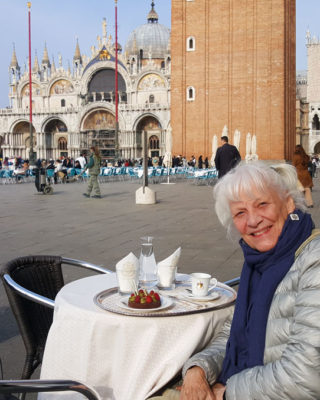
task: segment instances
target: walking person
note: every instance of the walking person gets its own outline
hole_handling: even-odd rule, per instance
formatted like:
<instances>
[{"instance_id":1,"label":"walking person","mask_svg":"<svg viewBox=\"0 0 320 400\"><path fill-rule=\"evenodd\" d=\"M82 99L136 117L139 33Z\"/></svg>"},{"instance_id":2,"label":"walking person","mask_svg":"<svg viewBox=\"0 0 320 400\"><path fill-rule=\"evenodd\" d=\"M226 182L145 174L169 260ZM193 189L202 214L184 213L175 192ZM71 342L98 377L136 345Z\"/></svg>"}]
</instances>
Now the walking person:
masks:
<instances>
[{"instance_id":1,"label":"walking person","mask_svg":"<svg viewBox=\"0 0 320 400\"><path fill-rule=\"evenodd\" d=\"M83 193L84 196L89 198L93 189L94 189L95 194L91 197L96 198L101 198L101 194L99 185L98 180L98 176L100 173L101 158L99 150L97 146L92 146L90 149L90 158L88 163L85 168L85 170L89 168L89 172L90 176L87 191L86 193Z\"/></svg>"},{"instance_id":2,"label":"walking person","mask_svg":"<svg viewBox=\"0 0 320 400\"><path fill-rule=\"evenodd\" d=\"M239 152L235 146L228 143L228 136L221 136L221 146L217 150L215 158L215 164L218 171L218 178L220 179L239 163L241 161L241 157Z\"/></svg>"},{"instance_id":3,"label":"walking person","mask_svg":"<svg viewBox=\"0 0 320 400\"><path fill-rule=\"evenodd\" d=\"M313 208L313 201L311 191L313 184L311 176L308 170L308 166L310 159L301 145L296 145L295 152L293 158L293 164L297 171L298 179L303 187L305 199L306 204L308 208Z\"/></svg>"}]
</instances>

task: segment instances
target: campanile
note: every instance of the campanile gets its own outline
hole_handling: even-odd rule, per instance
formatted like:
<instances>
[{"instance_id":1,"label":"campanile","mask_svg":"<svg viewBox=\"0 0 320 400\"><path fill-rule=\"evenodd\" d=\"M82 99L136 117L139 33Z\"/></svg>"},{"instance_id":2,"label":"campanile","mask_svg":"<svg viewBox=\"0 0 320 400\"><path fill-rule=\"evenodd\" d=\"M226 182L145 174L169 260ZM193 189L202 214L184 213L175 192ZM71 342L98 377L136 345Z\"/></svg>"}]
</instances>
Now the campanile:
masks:
<instances>
[{"instance_id":1,"label":"campanile","mask_svg":"<svg viewBox=\"0 0 320 400\"><path fill-rule=\"evenodd\" d=\"M240 151L243 159L246 153L246 133L255 134L257 139L257 153L260 159L271 159L276 160L291 159L294 150L295 136L295 0L172 0L172 22L171 45L172 60L171 83L171 120L173 140L173 152L188 157L201 155L211 157L211 146L213 133L220 137L224 126L228 127L231 143L236 129L241 132Z\"/></svg>"}]
</instances>

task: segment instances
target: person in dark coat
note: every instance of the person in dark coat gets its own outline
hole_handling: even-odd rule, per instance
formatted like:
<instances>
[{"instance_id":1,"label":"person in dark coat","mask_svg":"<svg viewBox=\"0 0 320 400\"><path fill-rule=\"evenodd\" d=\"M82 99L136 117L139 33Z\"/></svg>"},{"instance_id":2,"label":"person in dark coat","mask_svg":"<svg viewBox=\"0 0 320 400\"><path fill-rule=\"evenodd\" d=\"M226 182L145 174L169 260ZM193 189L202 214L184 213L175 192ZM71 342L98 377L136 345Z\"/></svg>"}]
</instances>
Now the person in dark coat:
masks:
<instances>
[{"instance_id":1,"label":"person in dark coat","mask_svg":"<svg viewBox=\"0 0 320 400\"><path fill-rule=\"evenodd\" d=\"M217 150L215 158L215 165L218 171L218 177L219 179L227 173L239 163L241 159L240 153L235 146L228 143L228 136L221 136L221 146Z\"/></svg>"},{"instance_id":2,"label":"person in dark coat","mask_svg":"<svg viewBox=\"0 0 320 400\"><path fill-rule=\"evenodd\" d=\"M203 168L203 161L202 156L201 154L198 160L198 168L201 169Z\"/></svg>"},{"instance_id":3,"label":"person in dark coat","mask_svg":"<svg viewBox=\"0 0 320 400\"><path fill-rule=\"evenodd\" d=\"M209 168L209 164L208 157L206 157L204 162L206 170L207 169Z\"/></svg>"}]
</instances>

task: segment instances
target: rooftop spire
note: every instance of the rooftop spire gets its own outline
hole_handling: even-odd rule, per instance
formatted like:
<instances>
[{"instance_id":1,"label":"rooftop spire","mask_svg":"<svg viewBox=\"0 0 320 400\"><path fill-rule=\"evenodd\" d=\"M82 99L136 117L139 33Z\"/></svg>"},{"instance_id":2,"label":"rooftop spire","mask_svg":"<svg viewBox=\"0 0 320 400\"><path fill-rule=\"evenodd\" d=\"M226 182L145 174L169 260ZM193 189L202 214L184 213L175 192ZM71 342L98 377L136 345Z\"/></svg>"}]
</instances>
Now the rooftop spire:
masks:
<instances>
[{"instance_id":1,"label":"rooftop spire","mask_svg":"<svg viewBox=\"0 0 320 400\"><path fill-rule=\"evenodd\" d=\"M81 64L82 62L80 48L79 49L78 37L77 40L74 56L73 59L75 61L80 61Z\"/></svg>"},{"instance_id":2,"label":"rooftop spire","mask_svg":"<svg viewBox=\"0 0 320 400\"><path fill-rule=\"evenodd\" d=\"M33 67L33 72L38 72L40 71L38 59L37 55L37 51L35 54L34 66Z\"/></svg>"},{"instance_id":3,"label":"rooftop spire","mask_svg":"<svg viewBox=\"0 0 320 400\"><path fill-rule=\"evenodd\" d=\"M46 42L45 44L43 56L42 63L43 66L44 64L48 66L49 67L50 67L50 63L47 49Z\"/></svg>"},{"instance_id":4,"label":"rooftop spire","mask_svg":"<svg viewBox=\"0 0 320 400\"><path fill-rule=\"evenodd\" d=\"M18 63L16 55L15 46L13 42L13 50L12 57L10 65L10 67L15 67L17 68L18 66L19 68Z\"/></svg>"},{"instance_id":5,"label":"rooftop spire","mask_svg":"<svg viewBox=\"0 0 320 400\"><path fill-rule=\"evenodd\" d=\"M147 17L148 23L157 23L158 21L158 15L156 11L154 9L155 4L153 0L152 1L151 6L151 10L148 15Z\"/></svg>"},{"instance_id":6,"label":"rooftop spire","mask_svg":"<svg viewBox=\"0 0 320 400\"><path fill-rule=\"evenodd\" d=\"M52 60L51 71L52 73L56 72L56 68L54 58L54 56L52 56Z\"/></svg>"}]
</instances>

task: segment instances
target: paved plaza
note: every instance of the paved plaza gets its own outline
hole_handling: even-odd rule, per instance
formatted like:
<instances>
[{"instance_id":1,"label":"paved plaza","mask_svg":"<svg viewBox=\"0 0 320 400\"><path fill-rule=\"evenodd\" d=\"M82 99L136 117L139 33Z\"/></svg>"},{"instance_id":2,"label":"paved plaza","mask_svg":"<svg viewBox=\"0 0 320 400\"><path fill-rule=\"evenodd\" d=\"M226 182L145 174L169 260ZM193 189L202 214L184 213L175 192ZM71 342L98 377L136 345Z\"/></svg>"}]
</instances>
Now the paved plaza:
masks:
<instances>
[{"instance_id":1,"label":"paved plaza","mask_svg":"<svg viewBox=\"0 0 320 400\"><path fill-rule=\"evenodd\" d=\"M44 254L60 255L85 260L114 270L116 262L132 251L138 258L140 251L140 237L149 235L154 237L155 260L159 261L169 255L178 247L182 246L182 253L178 271L189 273L195 271L209 272L221 282L239 275L243 259L242 253L237 243L232 243L227 240L225 231L220 225L213 209L213 188L209 186L197 186L183 180L172 185L149 185L157 194L157 205L135 205L135 192L140 185L128 181L105 183L101 185L102 199L88 199L82 196L87 184L79 183L59 184L54 186L54 195L48 196L37 193L34 184L30 183L1 185L0 190L0 239L2 264L18 256ZM25 350L14 319L9 308L4 290L1 283L0 296L0 354L3 364L5 378L18 378L21 373L25 355ZM318 227L319 217L320 188L318 177L313 192L315 207L311 212ZM74 267L68 267L64 270L66 282L90 274Z\"/></svg>"}]
</instances>

